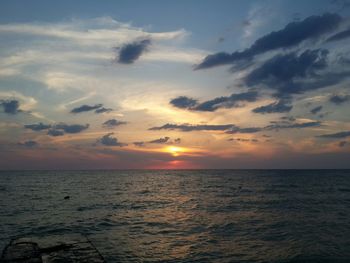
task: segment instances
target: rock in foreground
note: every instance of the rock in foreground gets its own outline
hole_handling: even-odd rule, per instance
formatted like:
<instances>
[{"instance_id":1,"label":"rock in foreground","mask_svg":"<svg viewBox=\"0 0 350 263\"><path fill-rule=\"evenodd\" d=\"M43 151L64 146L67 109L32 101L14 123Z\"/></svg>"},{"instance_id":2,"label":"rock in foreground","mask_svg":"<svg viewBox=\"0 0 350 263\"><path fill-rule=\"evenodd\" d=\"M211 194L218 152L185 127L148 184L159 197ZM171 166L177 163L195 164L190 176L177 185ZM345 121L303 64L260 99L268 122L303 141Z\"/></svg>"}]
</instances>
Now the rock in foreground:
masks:
<instances>
[{"instance_id":1,"label":"rock in foreground","mask_svg":"<svg viewBox=\"0 0 350 263\"><path fill-rule=\"evenodd\" d=\"M62 236L31 237L13 239L10 244L5 247L1 259L0 263L52 263L75 263L79 262L86 263L105 263L105 262L102 256L90 241L85 237L81 235L66 235Z\"/></svg>"}]
</instances>

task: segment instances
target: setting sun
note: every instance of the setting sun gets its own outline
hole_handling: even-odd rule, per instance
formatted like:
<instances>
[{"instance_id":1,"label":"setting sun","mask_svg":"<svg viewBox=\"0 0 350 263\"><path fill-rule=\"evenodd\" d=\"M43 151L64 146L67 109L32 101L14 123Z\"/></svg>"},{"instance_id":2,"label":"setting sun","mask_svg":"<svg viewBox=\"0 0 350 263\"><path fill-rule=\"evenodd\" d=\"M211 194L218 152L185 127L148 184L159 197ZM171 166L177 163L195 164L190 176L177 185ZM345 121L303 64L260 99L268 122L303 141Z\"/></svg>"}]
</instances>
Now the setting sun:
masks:
<instances>
[{"instance_id":1,"label":"setting sun","mask_svg":"<svg viewBox=\"0 0 350 263\"><path fill-rule=\"evenodd\" d=\"M170 146L166 147L165 151L171 154L176 157L177 156L181 155L180 154L180 153L184 153L185 151L185 149L181 147L173 146Z\"/></svg>"}]
</instances>

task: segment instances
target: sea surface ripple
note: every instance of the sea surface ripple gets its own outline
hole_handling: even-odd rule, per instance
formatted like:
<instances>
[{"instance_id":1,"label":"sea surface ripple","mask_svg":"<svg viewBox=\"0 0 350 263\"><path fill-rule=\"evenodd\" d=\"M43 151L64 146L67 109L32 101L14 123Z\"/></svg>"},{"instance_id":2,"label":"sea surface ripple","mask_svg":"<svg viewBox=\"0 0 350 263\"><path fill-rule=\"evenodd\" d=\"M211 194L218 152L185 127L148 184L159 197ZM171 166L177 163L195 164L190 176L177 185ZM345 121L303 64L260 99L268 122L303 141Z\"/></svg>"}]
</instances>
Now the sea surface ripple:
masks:
<instances>
[{"instance_id":1,"label":"sea surface ripple","mask_svg":"<svg viewBox=\"0 0 350 263\"><path fill-rule=\"evenodd\" d=\"M31 235L45 236L50 234L61 235L72 233L81 233L88 236L108 262L302 262L350 262L350 170L157 170L122 171L0 171L0 247L3 248L13 237ZM63 198L70 195L68 201Z\"/></svg>"}]
</instances>

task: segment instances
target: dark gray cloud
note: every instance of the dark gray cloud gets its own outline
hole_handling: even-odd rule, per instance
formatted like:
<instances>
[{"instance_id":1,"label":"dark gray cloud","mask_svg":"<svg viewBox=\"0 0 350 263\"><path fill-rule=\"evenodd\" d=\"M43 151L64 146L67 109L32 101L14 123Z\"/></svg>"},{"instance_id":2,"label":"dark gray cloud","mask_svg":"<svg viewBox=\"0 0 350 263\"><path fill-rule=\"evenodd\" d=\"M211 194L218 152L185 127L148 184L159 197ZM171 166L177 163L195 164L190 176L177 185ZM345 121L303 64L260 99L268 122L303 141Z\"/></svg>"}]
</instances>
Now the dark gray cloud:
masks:
<instances>
[{"instance_id":1,"label":"dark gray cloud","mask_svg":"<svg viewBox=\"0 0 350 263\"><path fill-rule=\"evenodd\" d=\"M153 127L148 130L180 130L185 132L194 131L203 131L207 130L216 131L223 131L236 127L236 126L232 124L220 125L201 125L181 124L182 125L175 124L171 124L169 123L159 127Z\"/></svg>"},{"instance_id":2,"label":"dark gray cloud","mask_svg":"<svg viewBox=\"0 0 350 263\"><path fill-rule=\"evenodd\" d=\"M170 102L173 106L184 109L187 109L195 111L208 111L213 112L220 108L226 108L239 107L242 102L253 102L257 100L258 96L258 92L254 91L248 91L248 92L233 94L229 96L224 96L215 98L211 100L205 101L201 103L194 99L183 96L173 99Z\"/></svg>"},{"instance_id":3,"label":"dark gray cloud","mask_svg":"<svg viewBox=\"0 0 350 263\"><path fill-rule=\"evenodd\" d=\"M135 62L147 49L151 43L151 39L145 39L140 41L134 41L136 42L126 44L119 48L115 48L120 51L119 52L118 62L124 64L131 64Z\"/></svg>"},{"instance_id":4,"label":"dark gray cloud","mask_svg":"<svg viewBox=\"0 0 350 263\"><path fill-rule=\"evenodd\" d=\"M256 40L251 47L242 51L237 51L231 54L223 52L221 52L207 56L199 65L196 65L195 69L203 69L228 64L233 64L240 60L247 60L251 59L256 55L280 48L287 48L295 46L308 39L315 39L336 29L342 20L342 18L337 14L326 13L318 16L311 16L301 21L292 22L288 24L281 30L272 32Z\"/></svg>"},{"instance_id":5,"label":"dark gray cloud","mask_svg":"<svg viewBox=\"0 0 350 263\"><path fill-rule=\"evenodd\" d=\"M102 107L97 109L96 108L95 113L99 114L102 113L114 111L112 110L114 109Z\"/></svg>"},{"instance_id":6,"label":"dark gray cloud","mask_svg":"<svg viewBox=\"0 0 350 263\"><path fill-rule=\"evenodd\" d=\"M323 106L318 106L314 108L309 111L313 114L316 114L322 110Z\"/></svg>"},{"instance_id":7,"label":"dark gray cloud","mask_svg":"<svg viewBox=\"0 0 350 263\"><path fill-rule=\"evenodd\" d=\"M146 142L142 141L134 142L132 143L136 146L142 147L146 145L146 143L157 144L177 144L181 143L181 138L177 138L172 141L171 142L170 137L164 137L162 138L161 138L153 140Z\"/></svg>"},{"instance_id":8,"label":"dark gray cloud","mask_svg":"<svg viewBox=\"0 0 350 263\"><path fill-rule=\"evenodd\" d=\"M64 131L63 130L55 129L49 129L47 133L49 136L57 137L58 136L62 136L64 135Z\"/></svg>"},{"instance_id":9,"label":"dark gray cloud","mask_svg":"<svg viewBox=\"0 0 350 263\"><path fill-rule=\"evenodd\" d=\"M299 123L281 124L275 124L269 125L265 127L264 126L264 130L272 130L287 129L296 128L298 129L303 128L318 127L322 125L322 123L318 121L312 121L310 122Z\"/></svg>"},{"instance_id":10,"label":"dark gray cloud","mask_svg":"<svg viewBox=\"0 0 350 263\"><path fill-rule=\"evenodd\" d=\"M40 122L41 123L35 124L31 124L25 125L23 126L27 129L30 129L34 131L38 131L45 130L51 128L51 125L49 124L44 124Z\"/></svg>"},{"instance_id":11,"label":"dark gray cloud","mask_svg":"<svg viewBox=\"0 0 350 263\"><path fill-rule=\"evenodd\" d=\"M293 116L283 116L279 119L290 121L292 121L292 122L296 120Z\"/></svg>"},{"instance_id":12,"label":"dark gray cloud","mask_svg":"<svg viewBox=\"0 0 350 263\"><path fill-rule=\"evenodd\" d=\"M145 142L141 141L137 142L133 142L133 144L136 146L141 147L145 146Z\"/></svg>"},{"instance_id":13,"label":"dark gray cloud","mask_svg":"<svg viewBox=\"0 0 350 263\"><path fill-rule=\"evenodd\" d=\"M332 95L329 99L329 101L335 104L339 105L345 102L350 101L350 95Z\"/></svg>"},{"instance_id":14,"label":"dark gray cloud","mask_svg":"<svg viewBox=\"0 0 350 263\"><path fill-rule=\"evenodd\" d=\"M329 134L325 134L317 136L317 137L324 138L345 138L350 136L350 131L343 131L341 132Z\"/></svg>"},{"instance_id":15,"label":"dark gray cloud","mask_svg":"<svg viewBox=\"0 0 350 263\"><path fill-rule=\"evenodd\" d=\"M278 97L282 97L288 94L304 92L305 86L297 85L294 80L307 77L316 77L317 70L325 69L327 66L327 60L328 50L322 49L317 49L315 50L307 50L299 54L295 52L281 55L277 55L268 60L248 74L245 78L244 81L249 87L264 84L267 88L276 89L279 94Z\"/></svg>"},{"instance_id":16,"label":"dark gray cloud","mask_svg":"<svg viewBox=\"0 0 350 263\"><path fill-rule=\"evenodd\" d=\"M149 141L149 143L156 144L164 144L169 142L170 137L163 137L165 138L161 138Z\"/></svg>"},{"instance_id":17,"label":"dark gray cloud","mask_svg":"<svg viewBox=\"0 0 350 263\"><path fill-rule=\"evenodd\" d=\"M18 143L18 145L23 146L29 148L33 148L38 146L39 145L38 142L31 140L26 140L28 141Z\"/></svg>"},{"instance_id":18,"label":"dark gray cloud","mask_svg":"<svg viewBox=\"0 0 350 263\"><path fill-rule=\"evenodd\" d=\"M255 113L259 113L263 114L268 113L278 113L289 112L294 107L291 105L289 100L280 100L273 103L263 106L258 107L252 110Z\"/></svg>"},{"instance_id":19,"label":"dark gray cloud","mask_svg":"<svg viewBox=\"0 0 350 263\"><path fill-rule=\"evenodd\" d=\"M318 89L324 88L341 83L342 81L350 76L350 71L344 71L340 72L331 72L323 73L319 75L310 76L303 81L299 80L292 81L281 83L277 83L277 85L270 84L269 87L277 90L277 93L274 94L275 97L283 98L288 97L292 94L301 93Z\"/></svg>"},{"instance_id":20,"label":"dark gray cloud","mask_svg":"<svg viewBox=\"0 0 350 263\"><path fill-rule=\"evenodd\" d=\"M231 54L224 52L220 52L206 56L202 62L194 67L195 70L205 69L208 68L235 63L236 61L243 60L243 59L247 60L252 58L252 56L249 52L248 53L249 49L245 49L247 50L241 52L237 51Z\"/></svg>"},{"instance_id":21,"label":"dark gray cloud","mask_svg":"<svg viewBox=\"0 0 350 263\"><path fill-rule=\"evenodd\" d=\"M228 139L228 141L232 141L247 142L257 142L260 140L256 139L252 139L240 138L232 138Z\"/></svg>"},{"instance_id":22,"label":"dark gray cloud","mask_svg":"<svg viewBox=\"0 0 350 263\"><path fill-rule=\"evenodd\" d=\"M72 109L71 112L72 113L79 113L95 110L100 108L104 105L100 104L95 104L97 105L83 105Z\"/></svg>"},{"instance_id":23,"label":"dark gray cloud","mask_svg":"<svg viewBox=\"0 0 350 263\"><path fill-rule=\"evenodd\" d=\"M263 128L257 127L253 127L241 128L236 126L226 131L226 133L230 134L241 133L254 133L259 132L263 130Z\"/></svg>"},{"instance_id":24,"label":"dark gray cloud","mask_svg":"<svg viewBox=\"0 0 350 263\"><path fill-rule=\"evenodd\" d=\"M23 111L19 109L19 101L17 100L0 100L0 106L2 106L4 112L8 114L16 114L20 112L22 112Z\"/></svg>"},{"instance_id":25,"label":"dark gray cloud","mask_svg":"<svg viewBox=\"0 0 350 263\"><path fill-rule=\"evenodd\" d=\"M82 132L84 130L88 129L89 125L90 124L82 125L78 124L74 124L70 125L65 123L58 123L60 124L56 124L53 128L55 129L62 130L66 133L70 133L72 134Z\"/></svg>"},{"instance_id":26,"label":"dark gray cloud","mask_svg":"<svg viewBox=\"0 0 350 263\"><path fill-rule=\"evenodd\" d=\"M106 121L103 123L103 126L110 128L116 127L118 126L127 124L127 122L123 121L119 121L115 119L111 119Z\"/></svg>"},{"instance_id":27,"label":"dark gray cloud","mask_svg":"<svg viewBox=\"0 0 350 263\"><path fill-rule=\"evenodd\" d=\"M301 123L287 122L283 121L281 122L272 122L274 124L263 127L239 127L233 124L219 125L203 125L181 124L166 124L162 126L149 128L149 130L178 130L186 132L195 131L223 131L228 134L245 133L256 133L262 131L266 131L282 129L301 128L317 127L322 125L322 123L318 121L314 121Z\"/></svg>"},{"instance_id":28,"label":"dark gray cloud","mask_svg":"<svg viewBox=\"0 0 350 263\"><path fill-rule=\"evenodd\" d=\"M172 99L171 99L169 103L174 106L178 108L185 109L189 109L197 105L197 100L184 96L179 96L179 97Z\"/></svg>"},{"instance_id":29,"label":"dark gray cloud","mask_svg":"<svg viewBox=\"0 0 350 263\"><path fill-rule=\"evenodd\" d=\"M101 143L102 144L106 146L118 146L120 147L127 146L127 144L119 142L117 138L111 136L115 133L109 133L105 135L101 138L99 140Z\"/></svg>"},{"instance_id":30,"label":"dark gray cloud","mask_svg":"<svg viewBox=\"0 0 350 263\"><path fill-rule=\"evenodd\" d=\"M256 101L258 97L258 93L255 91L250 91L243 93L233 94L230 96L224 97L218 97L214 99L203 102L192 108L192 110L201 111L214 111L220 108L229 108L241 106L240 105L241 102L252 102Z\"/></svg>"},{"instance_id":31,"label":"dark gray cloud","mask_svg":"<svg viewBox=\"0 0 350 263\"><path fill-rule=\"evenodd\" d=\"M350 37L350 29L348 29L343 31L342 31L330 37L326 40L328 42L333 41L337 41L342 40L346 38Z\"/></svg>"}]
</instances>

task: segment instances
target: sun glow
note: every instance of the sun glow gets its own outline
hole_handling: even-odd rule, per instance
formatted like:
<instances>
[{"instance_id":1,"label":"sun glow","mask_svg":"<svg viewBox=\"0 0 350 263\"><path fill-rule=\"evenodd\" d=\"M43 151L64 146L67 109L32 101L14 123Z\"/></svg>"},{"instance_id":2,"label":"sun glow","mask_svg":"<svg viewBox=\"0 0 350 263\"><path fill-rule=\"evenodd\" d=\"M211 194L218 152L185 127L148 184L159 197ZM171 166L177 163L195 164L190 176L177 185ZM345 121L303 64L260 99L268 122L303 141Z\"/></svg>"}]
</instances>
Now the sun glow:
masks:
<instances>
[{"instance_id":1,"label":"sun glow","mask_svg":"<svg viewBox=\"0 0 350 263\"><path fill-rule=\"evenodd\" d=\"M165 151L171 154L176 157L177 156L181 155L180 154L185 152L186 150L184 148L175 146L169 146L165 148Z\"/></svg>"}]
</instances>

